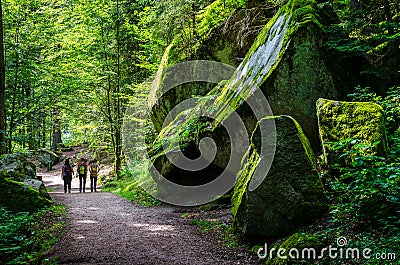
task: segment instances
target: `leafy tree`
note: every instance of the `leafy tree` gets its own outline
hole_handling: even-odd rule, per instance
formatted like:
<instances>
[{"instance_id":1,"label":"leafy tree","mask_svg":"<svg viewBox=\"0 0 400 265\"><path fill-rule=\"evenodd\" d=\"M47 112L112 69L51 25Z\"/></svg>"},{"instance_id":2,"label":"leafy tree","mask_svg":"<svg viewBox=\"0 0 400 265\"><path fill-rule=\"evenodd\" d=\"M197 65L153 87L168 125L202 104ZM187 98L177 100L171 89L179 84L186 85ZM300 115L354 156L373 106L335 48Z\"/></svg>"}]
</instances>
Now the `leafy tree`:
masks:
<instances>
[{"instance_id":1,"label":"leafy tree","mask_svg":"<svg viewBox=\"0 0 400 265\"><path fill-rule=\"evenodd\" d=\"M6 153L5 138L6 125L5 106L5 78L4 57L3 32L2 5L2 3L0 0L0 155Z\"/></svg>"}]
</instances>

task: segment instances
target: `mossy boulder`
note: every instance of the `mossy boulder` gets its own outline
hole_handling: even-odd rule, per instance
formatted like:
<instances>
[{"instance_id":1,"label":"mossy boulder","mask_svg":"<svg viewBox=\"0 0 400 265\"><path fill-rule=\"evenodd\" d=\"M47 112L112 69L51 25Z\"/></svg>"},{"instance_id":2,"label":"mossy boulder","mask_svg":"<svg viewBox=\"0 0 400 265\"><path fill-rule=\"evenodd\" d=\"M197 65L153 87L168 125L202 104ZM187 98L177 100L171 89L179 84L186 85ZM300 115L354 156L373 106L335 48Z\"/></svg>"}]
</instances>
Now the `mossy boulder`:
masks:
<instances>
[{"instance_id":1,"label":"mossy boulder","mask_svg":"<svg viewBox=\"0 0 400 265\"><path fill-rule=\"evenodd\" d=\"M42 181L38 180L36 176L36 166L30 162L21 154L7 154L0 157L0 205L14 211L24 211L33 212L45 206L47 206L51 203L51 199Z\"/></svg>"},{"instance_id":2,"label":"mossy boulder","mask_svg":"<svg viewBox=\"0 0 400 265\"><path fill-rule=\"evenodd\" d=\"M386 156L387 146L387 142L385 130L385 118L383 109L380 105L370 102L351 102L337 101L320 98L316 103L318 116L319 132L324 152L325 162L329 165L338 164L347 165L353 161L355 155L350 155L344 159L339 157L342 153L350 151L351 144L336 151L333 147L334 143L345 140L359 140L353 142L372 147L367 149L363 148L358 148L358 155L371 155Z\"/></svg>"},{"instance_id":3,"label":"mossy boulder","mask_svg":"<svg viewBox=\"0 0 400 265\"><path fill-rule=\"evenodd\" d=\"M50 150L51 149L40 149L38 150L37 151L37 157L40 163L40 165L44 167L47 166L48 161L52 161L52 165L54 165L58 163L62 160L62 152Z\"/></svg>"},{"instance_id":4,"label":"mossy boulder","mask_svg":"<svg viewBox=\"0 0 400 265\"><path fill-rule=\"evenodd\" d=\"M321 97L338 98L338 93L334 78L335 75L340 75L339 71L335 72L331 72L328 67L328 63L323 48L324 32L317 24L309 23L294 35L286 50L280 63L276 68L275 71L267 81L261 85L261 88L267 96L274 115L280 115L284 114L292 116L300 123L312 146L317 153L320 149L315 105L316 100Z\"/></svg>"},{"instance_id":5,"label":"mossy boulder","mask_svg":"<svg viewBox=\"0 0 400 265\"><path fill-rule=\"evenodd\" d=\"M26 179L36 179L36 166L32 163L27 160L22 154L7 154L0 157L0 177L7 177L16 181L23 181Z\"/></svg>"},{"instance_id":6,"label":"mossy boulder","mask_svg":"<svg viewBox=\"0 0 400 265\"><path fill-rule=\"evenodd\" d=\"M52 205L52 203L46 191L43 196L43 191L34 189L29 183L20 182L7 178L0 178L0 188L1 192L0 197L0 206L4 207L12 211L17 212L34 212L44 207ZM39 189L40 187L43 185L39 185Z\"/></svg>"},{"instance_id":7,"label":"mossy boulder","mask_svg":"<svg viewBox=\"0 0 400 265\"><path fill-rule=\"evenodd\" d=\"M288 238L281 244L278 246L273 246L277 249L281 248L286 250L283 256L288 257L285 259L281 258L276 255L277 251L273 252L275 254L271 260L267 257L266 265L287 265L304 264L305 259L306 260L311 262L314 257L319 257L320 251L323 247L323 243L317 236L313 234L301 233L295 233Z\"/></svg>"},{"instance_id":8,"label":"mossy boulder","mask_svg":"<svg viewBox=\"0 0 400 265\"><path fill-rule=\"evenodd\" d=\"M278 116L276 117L267 117L261 120L252 137L252 142L248 154L248 159L243 161L242 167L237 176L237 182L232 200L232 213L234 217L233 226L246 238L257 237L274 238L289 235L301 226L310 222L321 215L326 209L326 197L316 169L314 156L309 142L298 123L291 116ZM261 141L259 127L273 119L276 125L276 149L272 164L268 173L259 186L252 191L249 187L254 175L256 168L262 166L266 163L260 155Z\"/></svg>"},{"instance_id":9,"label":"mossy boulder","mask_svg":"<svg viewBox=\"0 0 400 265\"><path fill-rule=\"evenodd\" d=\"M247 132L239 131L241 135L250 134L256 126L257 120L253 111L245 102L252 97L256 102L259 95L255 96L256 91L261 92L256 88L265 83L279 65L286 52L287 48L294 38L302 38L302 31L309 29L308 24L311 28L320 27L312 8L307 7L314 5L314 1L301 2L292 0L282 7L263 29L257 37L245 58L228 81L222 82L214 88L205 96L200 98L193 108L179 115L160 132L151 147L150 158L159 171L168 171L167 175L185 178L191 178L195 174L184 174L187 172L174 171L177 167L162 164L169 163L167 159L161 157L166 154L177 152L177 145L186 156L196 158L199 152L197 146L199 142L204 136L212 138L218 146L216 158L212 165L219 168L211 167L211 171L215 172L227 165L230 158L230 145L241 145L241 142L235 142L227 136L226 132L221 124L228 119L233 117L235 113L239 114ZM205 123L200 119L202 117L212 117L213 121ZM210 175L206 170L195 178L203 178ZM149 101L154 101L157 97L157 90L151 94ZM160 121L153 121L155 128ZM162 65L167 65L165 56ZM257 118L267 117L266 113ZM159 73L155 81L158 82ZM191 182L186 180L181 183Z\"/></svg>"},{"instance_id":10,"label":"mossy boulder","mask_svg":"<svg viewBox=\"0 0 400 265\"><path fill-rule=\"evenodd\" d=\"M26 179L25 181L24 179L24 184L26 184L30 186L34 189L38 191L41 197L46 199L51 200L51 198L47 191L47 190L43 182L43 181L36 179Z\"/></svg>"}]
</instances>

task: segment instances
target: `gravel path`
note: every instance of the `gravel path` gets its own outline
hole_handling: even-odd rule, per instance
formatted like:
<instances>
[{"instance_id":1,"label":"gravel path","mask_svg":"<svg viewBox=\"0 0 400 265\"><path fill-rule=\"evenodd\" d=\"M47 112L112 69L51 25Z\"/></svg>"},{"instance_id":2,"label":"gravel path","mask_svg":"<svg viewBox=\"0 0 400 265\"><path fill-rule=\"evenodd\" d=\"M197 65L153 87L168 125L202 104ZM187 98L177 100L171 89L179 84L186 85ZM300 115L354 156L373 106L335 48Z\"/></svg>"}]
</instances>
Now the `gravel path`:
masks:
<instances>
[{"instance_id":1,"label":"gravel path","mask_svg":"<svg viewBox=\"0 0 400 265\"><path fill-rule=\"evenodd\" d=\"M146 208L128 201L112 193L100 192L94 193L88 192L80 194L77 190L77 178L73 179L72 186L72 194L64 194L58 168L49 173L41 173L46 186L55 189L49 193L54 200L67 206L68 210L66 231L60 240L48 254L47 258L53 258L57 257L59 264L132 264L136 265L147 264L200 264L258 264L258 262L242 250L229 249L220 245L212 239L200 233L197 227L189 224L187 220L180 217L183 213L177 213L177 208L170 206L165 206Z\"/></svg>"}]
</instances>

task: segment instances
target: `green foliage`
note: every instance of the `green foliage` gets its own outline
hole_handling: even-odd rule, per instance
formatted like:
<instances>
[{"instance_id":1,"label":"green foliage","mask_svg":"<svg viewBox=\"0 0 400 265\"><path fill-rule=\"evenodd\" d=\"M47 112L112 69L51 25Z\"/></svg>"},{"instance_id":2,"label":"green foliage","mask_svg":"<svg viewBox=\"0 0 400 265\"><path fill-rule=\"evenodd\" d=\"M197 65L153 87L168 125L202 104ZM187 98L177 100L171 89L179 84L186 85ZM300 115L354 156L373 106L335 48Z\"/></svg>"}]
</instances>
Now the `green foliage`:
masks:
<instances>
[{"instance_id":1,"label":"green foliage","mask_svg":"<svg viewBox=\"0 0 400 265\"><path fill-rule=\"evenodd\" d=\"M208 36L211 31L217 27L233 13L238 8L244 7L247 1L239 0L195 1L191 0L163 0L156 3L156 19L159 26L155 26L155 35L164 40L165 43L171 43L173 47L170 52L170 64L184 61L189 58L194 59L194 55L201 44Z\"/></svg>"},{"instance_id":2,"label":"green foliage","mask_svg":"<svg viewBox=\"0 0 400 265\"><path fill-rule=\"evenodd\" d=\"M126 166L121 173L121 177L118 179L112 179L105 183L102 188L102 191L109 191L117 194L124 198L140 204L147 207L155 206L159 206L162 202L152 196L145 191L140 185L141 178L144 176L148 176L149 172L148 171L147 164L142 162L143 163L137 163L133 166Z\"/></svg>"},{"instance_id":3,"label":"green foliage","mask_svg":"<svg viewBox=\"0 0 400 265\"><path fill-rule=\"evenodd\" d=\"M337 167L338 172L336 178L328 184L330 199L332 203L330 207L329 221L328 226L318 232L319 236L324 240L331 243L335 241L339 236L343 236L347 238L350 244L346 246L350 248L357 247L361 249L366 248L372 249L372 253L395 253L398 257L400 224L400 190L399 186L400 178L400 174L399 159L393 157L386 159L382 157L361 155L356 144L352 144L353 148L349 151L342 154L344 157L352 154L356 154L354 162L348 167ZM358 264L381 264L379 260L370 259L365 263L355 263ZM326 258L324 262L329 262L329 264L343 264L338 261ZM344 144L348 144L347 141L337 143L338 148Z\"/></svg>"},{"instance_id":4,"label":"green foliage","mask_svg":"<svg viewBox=\"0 0 400 265\"><path fill-rule=\"evenodd\" d=\"M200 219L200 220L195 219L190 222L190 225L195 225L199 227L202 233L213 235L216 240L226 246L231 248L235 248L244 247L240 242L239 238L234 232L231 226L224 223L219 220L204 220Z\"/></svg>"},{"instance_id":5,"label":"green foliage","mask_svg":"<svg viewBox=\"0 0 400 265\"><path fill-rule=\"evenodd\" d=\"M379 253L394 253L399 256L400 239L399 235L400 229L400 155L400 146L398 125L399 105L399 87L394 87L388 90L386 96L378 96L367 88L357 87L353 93L348 96L354 100L363 101L371 101L381 104L385 110L390 148L387 157L383 157L368 155L363 151L374 147L361 144L358 139L348 139L334 143L334 148L341 153L341 158L353 157L352 163L345 166L337 165L333 167L334 178L327 185L331 202L328 226L318 232L322 240L329 242L335 242L336 238L340 236L346 237L349 243L346 247L370 248L374 254ZM361 261L354 264L381 264L382 260L372 259L367 261ZM325 258L322 264L343 264L339 261Z\"/></svg>"},{"instance_id":6,"label":"green foliage","mask_svg":"<svg viewBox=\"0 0 400 265\"><path fill-rule=\"evenodd\" d=\"M340 176L334 181L329 184L335 193L339 194L337 198L340 202L340 209L335 209L335 212L341 213L339 217L344 217L351 215L358 220L361 224L368 223L369 226L378 222L384 224L389 218L396 224L400 224L400 216L395 212L400 210L400 188L398 184L400 181L400 169L398 166L399 161L387 159L376 156L366 156L361 154L359 146L353 144L350 150L342 154L343 158L352 154L356 156L350 167L339 167ZM339 142L336 146L342 146L343 142ZM369 148L364 145L363 148Z\"/></svg>"},{"instance_id":7,"label":"green foliage","mask_svg":"<svg viewBox=\"0 0 400 265\"><path fill-rule=\"evenodd\" d=\"M199 11L196 17L198 26L197 34L203 38L203 39L207 37L209 33L223 22L235 9L239 8L244 7L244 3L241 3L241 1L233 0L218 0L201 10Z\"/></svg>"},{"instance_id":8,"label":"green foliage","mask_svg":"<svg viewBox=\"0 0 400 265\"><path fill-rule=\"evenodd\" d=\"M13 214L7 211L2 207L0 217L1 221L0 232L1 235L0 240L0 256L2 261L8 261L13 259L17 257L16 253L20 253L32 243L28 238L29 234L29 229L33 220L33 215L25 212L21 213L17 213Z\"/></svg>"},{"instance_id":9,"label":"green foliage","mask_svg":"<svg viewBox=\"0 0 400 265\"><path fill-rule=\"evenodd\" d=\"M355 101L370 102L374 102L381 105L385 111L386 117L386 127L388 131L389 136L396 132L400 128L399 123L400 125L400 86L397 86L389 88L385 96L381 96L372 91L371 88L358 86L354 89L354 93L348 95L351 99ZM393 138L399 138L394 135ZM391 140L396 140L392 138Z\"/></svg>"},{"instance_id":10,"label":"green foliage","mask_svg":"<svg viewBox=\"0 0 400 265\"><path fill-rule=\"evenodd\" d=\"M57 240L60 235L61 230L65 223L63 220L66 210L64 206L53 206L53 207L40 211L34 214L24 212L12 213L0 207L0 259L3 264L41 264L42 256Z\"/></svg>"},{"instance_id":11,"label":"green foliage","mask_svg":"<svg viewBox=\"0 0 400 265\"><path fill-rule=\"evenodd\" d=\"M116 156L121 154L121 138L122 116L129 101L143 94L138 85L149 77L156 70L160 57L160 40L152 36L154 9L154 0L143 0L132 3L112 0L102 1L78 1L66 3L57 2L49 3L45 0L31 1L22 1L10 0L4 6L4 35L6 54L6 76L7 142L8 152L28 148L32 150L50 145L51 135L60 128L63 137L67 145L89 144L94 148L106 145L111 146L112 151Z\"/></svg>"},{"instance_id":12,"label":"green foliage","mask_svg":"<svg viewBox=\"0 0 400 265\"><path fill-rule=\"evenodd\" d=\"M389 0L385 1L353 1L353 5L357 5L350 9L349 1L331 1L339 21L333 24L327 29L328 37L326 44L329 49L339 52L340 56L349 57L362 57L371 62L371 65L363 64L362 74L372 80L386 79L391 81L399 77L399 66L395 58L399 56L398 49L398 44L400 40L400 31L399 14L400 10L398 0Z\"/></svg>"}]
</instances>

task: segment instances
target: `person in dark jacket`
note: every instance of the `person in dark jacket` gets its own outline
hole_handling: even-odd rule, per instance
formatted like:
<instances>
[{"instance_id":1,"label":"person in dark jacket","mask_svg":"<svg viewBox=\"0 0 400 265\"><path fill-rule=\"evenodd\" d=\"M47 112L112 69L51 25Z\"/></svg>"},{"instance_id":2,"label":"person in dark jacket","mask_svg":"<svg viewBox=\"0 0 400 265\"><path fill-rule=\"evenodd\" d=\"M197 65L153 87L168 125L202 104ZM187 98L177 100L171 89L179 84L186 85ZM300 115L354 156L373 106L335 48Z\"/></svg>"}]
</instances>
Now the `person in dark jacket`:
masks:
<instances>
[{"instance_id":1,"label":"person in dark jacket","mask_svg":"<svg viewBox=\"0 0 400 265\"><path fill-rule=\"evenodd\" d=\"M73 169L70 163L70 158L67 158L65 161L63 166L62 167L62 172L61 177L64 181L64 193L66 193L68 188L68 193L71 193L71 185L73 174L74 174Z\"/></svg>"}]
</instances>

